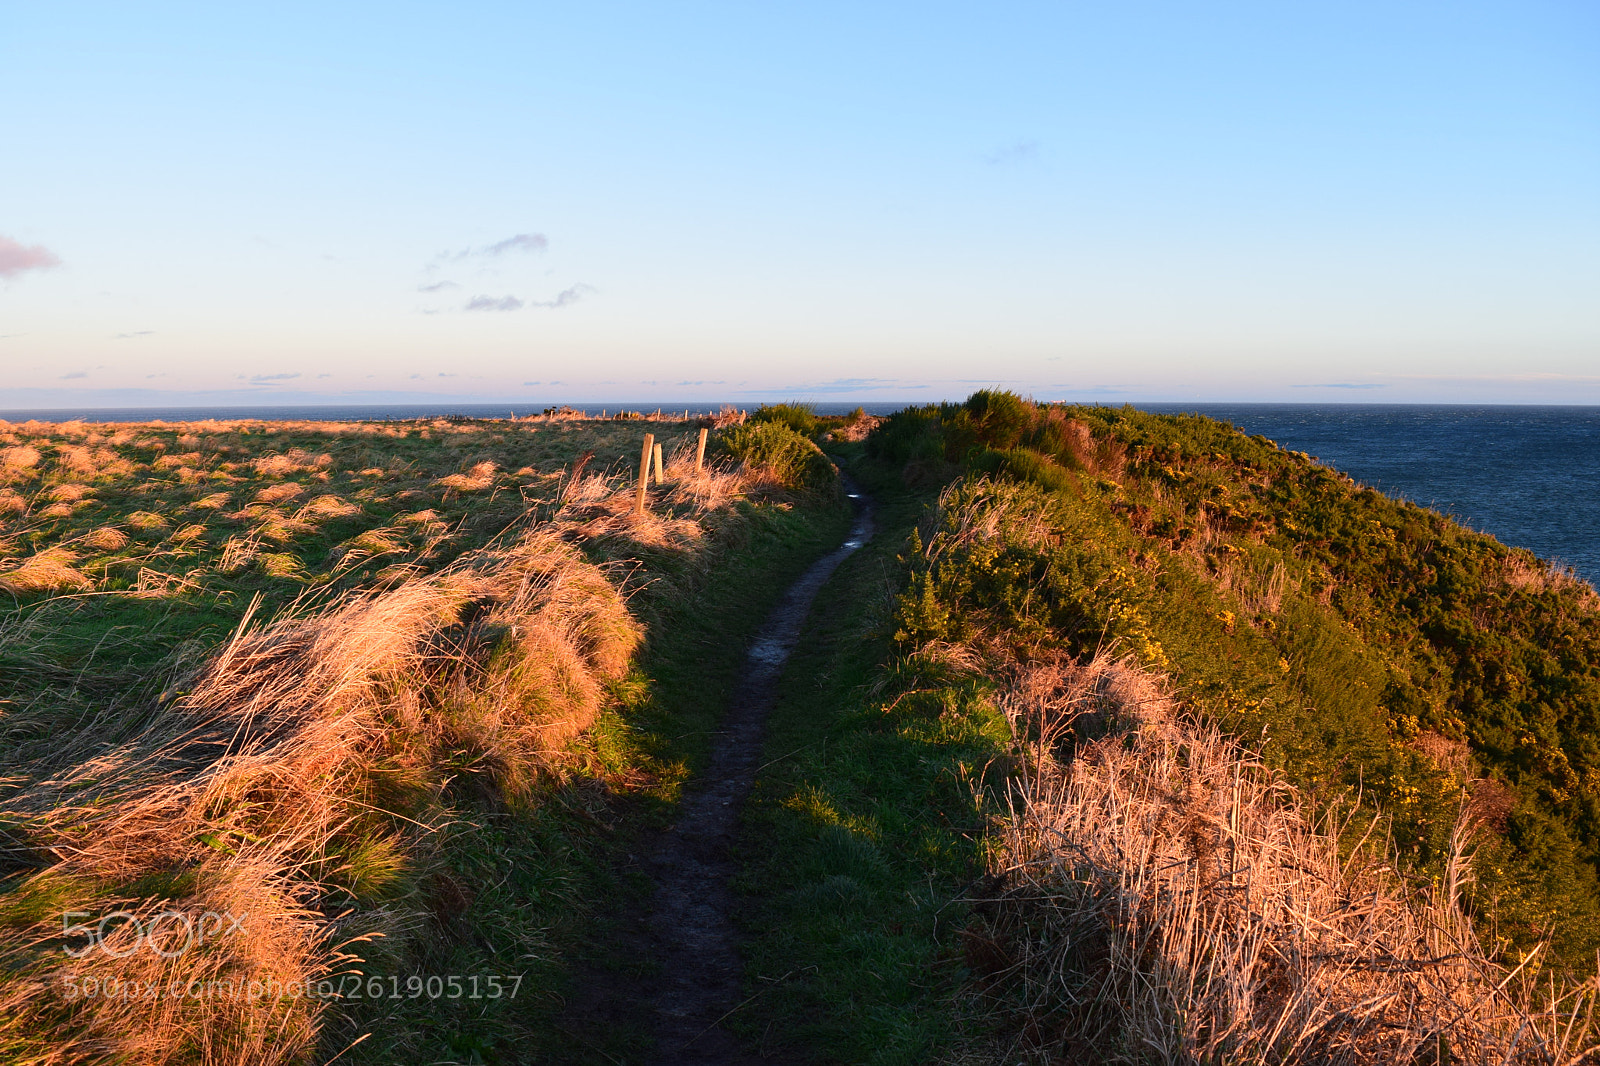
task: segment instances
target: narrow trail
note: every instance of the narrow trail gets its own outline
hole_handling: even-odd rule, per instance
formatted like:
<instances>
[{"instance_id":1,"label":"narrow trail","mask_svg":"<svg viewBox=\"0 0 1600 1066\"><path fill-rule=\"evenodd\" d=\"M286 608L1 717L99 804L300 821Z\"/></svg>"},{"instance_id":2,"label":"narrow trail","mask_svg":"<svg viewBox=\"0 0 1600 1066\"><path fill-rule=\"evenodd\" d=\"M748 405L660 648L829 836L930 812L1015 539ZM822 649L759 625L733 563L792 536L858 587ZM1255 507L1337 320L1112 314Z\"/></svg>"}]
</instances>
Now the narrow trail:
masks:
<instances>
[{"instance_id":1,"label":"narrow trail","mask_svg":"<svg viewBox=\"0 0 1600 1066\"><path fill-rule=\"evenodd\" d=\"M731 885L739 864L735 857L740 811L759 769L766 722L780 673L799 639L815 597L840 564L869 540L874 530L871 502L847 478L844 483L856 513L844 543L812 564L789 588L758 631L723 717L716 745L703 775L691 785L674 823L643 847L641 867L655 885L649 913L623 930L624 951L653 963L654 976L590 980L568 1012L591 1026L641 1021L653 1031L656 1046L645 1061L652 1066L739 1066L756 1062L721 1024L740 1007L743 970L733 916L737 901Z\"/></svg>"},{"instance_id":2,"label":"narrow trail","mask_svg":"<svg viewBox=\"0 0 1600 1066\"><path fill-rule=\"evenodd\" d=\"M764 623L748 653L743 673L723 719L721 734L702 781L687 795L676 823L663 835L647 866L656 885L650 924L664 978L654 1000L656 1050L650 1062L663 1066L690 1064L721 1066L749 1061L733 1038L717 1024L739 1006L742 974L731 882L738 868L732 853L737 839L739 811L753 783L777 680L797 642L816 595L840 564L869 540L874 530L871 503L847 479L845 485L855 507L855 517L844 544L814 563L788 590Z\"/></svg>"}]
</instances>

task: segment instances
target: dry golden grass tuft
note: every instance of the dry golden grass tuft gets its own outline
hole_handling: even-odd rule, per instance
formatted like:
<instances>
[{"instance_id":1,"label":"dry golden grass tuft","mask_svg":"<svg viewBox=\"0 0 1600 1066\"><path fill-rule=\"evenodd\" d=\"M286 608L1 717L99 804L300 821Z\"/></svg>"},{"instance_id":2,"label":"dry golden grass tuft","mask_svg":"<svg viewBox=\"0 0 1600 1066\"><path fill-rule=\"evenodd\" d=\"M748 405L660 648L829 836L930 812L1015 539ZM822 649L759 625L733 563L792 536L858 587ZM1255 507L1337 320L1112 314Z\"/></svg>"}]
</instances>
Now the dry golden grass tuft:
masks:
<instances>
[{"instance_id":1,"label":"dry golden grass tuft","mask_svg":"<svg viewBox=\"0 0 1600 1066\"><path fill-rule=\"evenodd\" d=\"M284 477L295 473L325 470L332 466L333 460L330 454L312 455L301 449L294 448L285 453L268 455L251 460L249 464L259 476Z\"/></svg>"},{"instance_id":2,"label":"dry golden grass tuft","mask_svg":"<svg viewBox=\"0 0 1600 1066\"><path fill-rule=\"evenodd\" d=\"M105 476L116 476L130 471L134 468L132 464L107 448L92 448L81 445L59 445L56 461L60 469L72 475L96 477Z\"/></svg>"},{"instance_id":3,"label":"dry golden grass tuft","mask_svg":"<svg viewBox=\"0 0 1600 1066\"><path fill-rule=\"evenodd\" d=\"M184 526L172 533L168 538L169 543L180 545L192 543L203 538L207 528L203 524L193 523Z\"/></svg>"},{"instance_id":4,"label":"dry golden grass tuft","mask_svg":"<svg viewBox=\"0 0 1600 1066\"><path fill-rule=\"evenodd\" d=\"M345 517L361 513L360 505L334 495L325 494L314 498L301 507L295 518L302 519L325 519Z\"/></svg>"},{"instance_id":5,"label":"dry golden grass tuft","mask_svg":"<svg viewBox=\"0 0 1600 1066\"><path fill-rule=\"evenodd\" d=\"M1421 730L1411 741L1412 746L1438 766L1454 775L1459 781L1466 781L1472 778L1473 761L1469 745L1464 740L1449 738L1435 731Z\"/></svg>"},{"instance_id":6,"label":"dry golden grass tuft","mask_svg":"<svg viewBox=\"0 0 1600 1066\"><path fill-rule=\"evenodd\" d=\"M1600 597L1593 586L1579 576L1572 568L1555 563L1546 564L1525 549L1510 549L1504 557L1502 575L1505 584L1513 589L1538 593L1549 591L1565 592L1575 594L1583 606L1591 611L1600 609Z\"/></svg>"},{"instance_id":7,"label":"dry golden grass tuft","mask_svg":"<svg viewBox=\"0 0 1600 1066\"><path fill-rule=\"evenodd\" d=\"M362 532L344 542L335 549L341 556L348 558L358 555L362 557L398 553L406 550L405 542L400 537L400 531L390 528L380 528Z\"/></svg>"},{"instance_id":8,"label":"dry golden grass tuft","mask_svg":"<svg viewBox=\"0 0 1600 1066\"><path fill-rule=\"evenodd\" d=\"M851 416L845 424L829 432L828 439L841 442L858 442L863 440L886 419L861 412Z\"/></svg>"},{"instance_id":9,"label":"dry golden grass tuft","mask_svg":"<svg viewBox=\"0 0 1600 1066\"><path fill-rule=\"evenodd\" d=\"M581 540L618 540L636 547L693 551L702 546L706 533L705 518L756 492L782 494L785 489L764 471L751 471L707 463L697 475L694 470L694 438L685 437L664 464L665 484L651 486L647 493L647 505L643 514L635 513L637 488L631 477L621 479L607 475L579 475L566 485L554 524L564 535Z\"/></svg>"},{"instance_id":10,"label":"dry golden grass tuft","mask_svg":"<svg viewBox=\"0 0 1600 1066\"><path fill-rule=\"evenodd\" d=\"M257 492L254 497L257 502L270 504L277 503L296 498L305 491L303 486L295 482L282 482L265 487Z\"/></svg>"},{"instance_id":11,"label":"dry golden grass tuft","mask_svg":"<svg viewBox=\"0 0 1600 1066\"><path fill-rule=\"evenodd\" d=\"M464 765L477 785L513 804L527 799L540 775L562 773L565 745L595 719L607 680L621 676L641 635L616 589L575 548L550 532L533 532L508 548L478 553L438 574L407 579L391 590L355 596L310 617L286 617L259 629L246 626L131 738L109 748L93 729L66 739L52 766L0 803L0 816L47 865L23 876L14 891L49 901L33 923L7 922L0 940L0 966L19 978L0 984L0 1049L21 1048L24 1036L37 1051L31 1062L195 1060L234 1064L299 1062L316 1042L323 1000L260 991L297 987L351 964L361 949L339 919L355 857L384 852L391 882L426 870L431 826L373 810L372 782L382 767L408 763L437 790ZM212 912L244 917L204 946L168 957L136 942L132 924L120 918L104 946L77 960L62 953L61 912L86 909L95 915L117 908L145 920L163 911L172 930ZM85 978L139 988L219 984L237 993L160 999L72 996ZM396 901L368 912L362 935L402 939L420 923L420 902ZM160 896L127 895L123 885L166 884Z\"/></svg>"},{"instance_id":12,"label":"dry golden grass tuft","mask_svg":"<svg viewBox=\"0 0 1600 1066\"><path fill-rule=\"evenodd\" d=\"M126 516L126 523L134 529L144 532L166 529L171 525L163 515L148 511L141 510L132 512Z\"/></svg>"},{"instance_id":13,"label":"dry golden grass tuft","mask_svg":"<svg viewBox=\"0 0 1600 1066\"><path fill-rule=\"evenodd\" d=\"M129 542L129 537L121 531L112 527L101 527L86 534L80 539L80 543L90 548L101 551L117 551L127 546Z\"/></svg>"},{"instance_id":14,"label":"dry golden grass tuft","mask_svg":"<svg viewBox=\"0 0 1600 1066\"><path fill-rule=\"evenodd\" d=\"M33 468L40 462L42 455L37 449L29 445L17 445L0 449L0 467L16 470L23 470Z\"/></svg>"},{"instance_id":15,"label":"dry golden grass tuft","mask_svg":"<svg viewBox=\"0 0 1600 1066\"><path fill-rule=\"evenodd\" d=\"M397 515L395 520L401 524L414 525L426 528L434 526L440 522L440 515L431 508L420 511Z\"/></svg>"},{"instance_id":16,"label":"dry golden grass tuft","mask_svg":"<svg viewBox=\"0 0 1600 1066\"><path fill-rule=\"evenodd\" d=\"M437 480L435 484L445 488L463 492L475 492L494 486L497 465L490 461L481 461L472 465L466 472L448 475Z\"/></svg>"},{"instance_id":17,"label":"dry golden grass tuft","mask_svg":"<svg viewBox=\"0 0 1600 1066\"><path fill-rule=\"evenodd\" d=\"M1387 1064L1392 1063L1575 1064L1594 1051L1594 982L1562 994L1488 960L1458 902L1470 874L1464 821L1443 884L1417 887L1400 881L1374 841L1341 856L1341 824L1316 814L1301 796L1236 741L1177 712L1161 680L1127 661L1103 655L1086 664L1054 659L1018 670L1005 704L1025 767L993 866L994 893L977 902L981 923L967 932L968 955L998 1014L1008 1015L1019 1035L1010 1061L1125 1063ZM1070 752L1063 742L1069 729L1092 738Z\"/></svg>"},{"instance_id":18,"label":"dry golden grass tuft","mask_svg":"<svg viewBox=\"0 0 1600 1066\"><path fill-rule=\"evenodd\" d=\"M92 580L72 565L78 560L76 554L66 548L54 547L36 553L8 571L0 572L0 588L12 593L26 593L46 591L82 590L93 586Z\"/></svg>"},{"instance_id":19,"label":"dry golden grass tuft","mask_svg":"<svg viewBox=\"0 0 1600 1066\"><path fill-rule=\"evenodd\" d=\"M225 541L222 554L217 564L218 570L226 575L239 572L249 565L259 553L259 543L251 536L232 536Z\"/></svg>"}]
</instances>

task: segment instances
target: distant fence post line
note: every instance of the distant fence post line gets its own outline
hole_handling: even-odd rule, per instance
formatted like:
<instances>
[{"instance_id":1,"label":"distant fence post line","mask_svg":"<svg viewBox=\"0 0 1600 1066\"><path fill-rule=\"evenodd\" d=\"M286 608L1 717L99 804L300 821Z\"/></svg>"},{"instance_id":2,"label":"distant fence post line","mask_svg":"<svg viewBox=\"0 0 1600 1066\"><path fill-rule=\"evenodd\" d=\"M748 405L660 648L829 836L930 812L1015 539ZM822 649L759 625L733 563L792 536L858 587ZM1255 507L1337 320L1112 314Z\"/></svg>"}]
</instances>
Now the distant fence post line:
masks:
<instances>
[{"instance_id":1,"label":"distant fence post line","mask_svg":"<svg viewBox=\"0 0 1600 1066\"><path fill-rule=\"evenodd\" d=\"M643 515L645 508L646 495L649 479L649 469L654 447L654 435L647 432L644 436L641 454L635 510L635 514Z\"/></svg>"},{"instance_id":2,"label":"distant fence post line","mask_svg":"<svg viewBox=\"0 0 1600 1066\"><path fill-rule=\"evenodd\" d=\"M708 429L702 426L699 430L697 452L695 466L695 475L699 475L703 472L704 459L708 437Z\"/></svg>"}]
</instances>

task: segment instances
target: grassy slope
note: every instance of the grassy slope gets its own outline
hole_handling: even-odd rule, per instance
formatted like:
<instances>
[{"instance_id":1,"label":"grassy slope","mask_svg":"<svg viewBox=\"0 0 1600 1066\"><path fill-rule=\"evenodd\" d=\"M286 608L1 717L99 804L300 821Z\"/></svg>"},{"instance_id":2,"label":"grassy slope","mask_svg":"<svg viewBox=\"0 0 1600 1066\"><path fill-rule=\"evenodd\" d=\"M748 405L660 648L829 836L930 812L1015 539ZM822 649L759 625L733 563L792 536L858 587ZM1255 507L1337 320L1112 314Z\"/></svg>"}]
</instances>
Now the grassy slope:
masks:
<instances>
[{"instance_id":1,"label":"grassy slope","mask_svg":"<svg viewBox=\"0 0 1600 1066\"><path fill-rule=\"evenodd\" d=\"M1324 802L1351 787L1385 816L1414 874L1427 877L1441 858L1461 802L1480 820L1479 909L1515 948L1550 938L1560 961L1581 967L1596 935L1588 822L1592 699L1596 629L1592 595L1531 558L1426 510L1379 496L1294 454L1207 420L1075 408L1062 413L1092 428L1083 450L985 447L981 432L913 429L895 450L895 423L874 443L885 464L856 463L881 500L879 538L824 589L811 631L787 671L749 824L750 996L736 1023L759 1048L834 1062L920 1062L986 1054L982 1007L964 995L988 961L957 899L982 867L988 785L1004 779L1009 731L991 703L997 689L963 664L941 667L939 641L995 642L1001 658L1057 648L1084 653L1108 642L1175 674L1182 699L1249 738L1264 738L1272 760ZM1024 537L1003 526L981 547L958 548L961 506L998 492L1008 522L1037 528ZM1002 485L957 491L943 531L923 517L938 488L965 469L999 475ZM1507 718L1524 724L1523 759L1502 738ZM929 537L944 537L940 566L928 563Z\"/></svg>"},{"instance_id":2,"label":"grassy slope","mask_svg":"<svg viewBox=\"0 0 1600 1066\"><path fill-rule=\"evenodd\" d=\"M967 404L905 412L875 437L880 452L915 473L991 472L1013 488L969 487L951 503L956 511L995 491L1007 495L1004 526L993 537L971 540L954 520L919 559L902 620L907 648L935 641L998 640L1013 646L1089 651L1108 639L1139 654L1148 666L1173 672L1185 700L1245 736L1264 736L1268 756L1314 794L1331 797L1349 788L1386 815L1400 851L1420 875L1435 873L1464 798L1482 828L1475 902L1515 949L1548 939L1565 962L1584 967L1600 937L1596 887L1600 840L1600 620L1593 592L1532 559L1425 509L1384 497L1300 456L1207 419L1098 408L1041 408L982 393ZM1018 532L1030 523L1048 531L1044 538Z\"/></svg>"}]
</instances>

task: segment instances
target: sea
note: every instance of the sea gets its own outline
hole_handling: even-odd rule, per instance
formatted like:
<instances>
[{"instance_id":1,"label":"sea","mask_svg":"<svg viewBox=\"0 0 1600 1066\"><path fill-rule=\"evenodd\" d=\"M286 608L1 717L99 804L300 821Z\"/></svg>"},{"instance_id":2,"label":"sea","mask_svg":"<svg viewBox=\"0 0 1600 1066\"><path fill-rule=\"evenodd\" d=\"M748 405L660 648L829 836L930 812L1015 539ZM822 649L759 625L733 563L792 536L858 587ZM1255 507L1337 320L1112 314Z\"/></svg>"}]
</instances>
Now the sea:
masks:
<instances>
[{"instance_id":1,"label":"sea","mask_svg":"<svg viewBox=\"0 0 1600 1066\"><path fill-rule=\"evenodd\" d=\"M1490 406L1342 404L1140 404L1147 411L1192 412L1229 422L1246 433L1264 435L1285 448L1305 452L1367 486L1445 513L1470 528L1489 533L1505 543L1528 548L1541 557L1571 569L1590 583L1600 585L1600 406Z\"/></svg>"},{"instance_id":2,"label":"sea","mask_svg":"<svg viewBox=\"0 0 1600 1066\"><path fill-rule=\"evenodd\" d=\"M1245 432L1266 436L1285 448L1305 452L1372 488L1444 512L1462 523L1570 569L1591 583L1600 584L1600 407L1341 404L1146 404L1134 406L1158 412L1194 412L1229 422ZM0 420L101 421L227 419L397 420L446 416L483 417L523 416L540 413L544 404L412 404L150 408L0 411ZM613 414L621 408L697 415L719 410L722 403L572 405L588 414ZM889 414L905 405L898 403L817 403L818 414L842 414L862 405L872 414Z\"/></svg>"}]
</instances>

